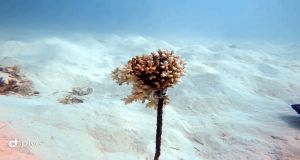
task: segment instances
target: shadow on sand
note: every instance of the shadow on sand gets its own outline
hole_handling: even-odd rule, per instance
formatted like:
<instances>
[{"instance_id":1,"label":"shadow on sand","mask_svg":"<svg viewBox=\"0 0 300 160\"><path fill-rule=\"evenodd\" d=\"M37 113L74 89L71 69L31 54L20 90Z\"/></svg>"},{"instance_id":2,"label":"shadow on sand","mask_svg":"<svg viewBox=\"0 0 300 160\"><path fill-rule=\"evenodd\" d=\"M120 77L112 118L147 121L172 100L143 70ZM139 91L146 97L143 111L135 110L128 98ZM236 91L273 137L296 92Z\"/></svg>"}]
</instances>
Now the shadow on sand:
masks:
<instances>
[{"instance_id":1,"label":"shadow on sand","mask_svg":"<svg viewBox=\"0 0 300 160\"><path fill-rule=\"evenodd\" d=\"M282 115L284 116L280 116L280 119L287 123L289 126L297 129L300 130L300 116L294 115L296 116L288 115Z\"/></svg>"}]
</instances>

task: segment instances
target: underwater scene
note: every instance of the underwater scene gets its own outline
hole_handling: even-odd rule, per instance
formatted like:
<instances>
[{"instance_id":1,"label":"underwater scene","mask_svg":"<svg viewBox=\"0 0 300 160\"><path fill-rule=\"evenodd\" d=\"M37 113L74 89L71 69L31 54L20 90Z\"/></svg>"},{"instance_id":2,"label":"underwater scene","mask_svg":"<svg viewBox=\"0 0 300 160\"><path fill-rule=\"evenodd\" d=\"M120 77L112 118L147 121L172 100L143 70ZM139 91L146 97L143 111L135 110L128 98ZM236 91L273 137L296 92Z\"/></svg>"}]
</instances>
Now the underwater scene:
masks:
<instances>
[{"instance_id":1,"label":"underwater scene","mask_svg":"<svg viewBox=\"0 0 300 160\"><path fill-rule=\"evenodd\" d=\"M0 0L0 160L197 160L300 160L300 1L295 0L102 0Z\"/></svg>"}]
</instances>

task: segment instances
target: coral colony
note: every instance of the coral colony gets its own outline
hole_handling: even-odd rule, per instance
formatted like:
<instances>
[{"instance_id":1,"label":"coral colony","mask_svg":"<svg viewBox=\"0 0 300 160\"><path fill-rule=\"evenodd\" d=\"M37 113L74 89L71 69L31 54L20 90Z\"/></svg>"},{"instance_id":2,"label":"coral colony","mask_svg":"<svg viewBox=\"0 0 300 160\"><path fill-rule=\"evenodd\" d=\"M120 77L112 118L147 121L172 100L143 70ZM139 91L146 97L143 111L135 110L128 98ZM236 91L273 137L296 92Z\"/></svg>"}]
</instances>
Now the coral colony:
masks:
<instances>
[{"instance_id":1,"label":"coral colony","mask_svg":"<svg viewBox=\"0 0 300 160\"><path fill-rule=\"evenodd\" d=\"M67 93L69 93L69 94L65 96L65 97L58 100L59 103L66 104L70 104L83 103L84 101L85 100L81 97L92 94L93 90L92 88L83 88L75 87L77 88L72 88L72 91Z\"/></svg>"},{"instance_id":2,"label":"coral colony","mask_svg":"<svg viewBox=\"0 0 300 160\"><path fill-rule=\"evenodd\" d=\"M11 67L0 67L0 73L8 75L8 77L6 80L2 77L0 77L0 95L17 94L21 95L22 96L30 96L37 95L40 93L38 92L33 90L32 83L31 81L27 79L25 75L20 72L20 67L15 65Z\"/></svg>"},{"instance_id":3,"label":"coral colony","mask_svg":"<svg viewBox=\"0 0 300 160\"><path fill-rule=\"evenodd\" d=\"M157 52L153 52L142 56L136 56L130 60L129 60L127 64L115 69L112 73L112 79L116 81L120 85L125 84L132 84L132 94L124 98L125 104L130 103L134 101L139 101L143 103L147 102L146 106L157 110L157 120L156 143L156 151L155 155L154 160L158 160L160 155L161 138L162 130L162 120L163 106L169 103L169 98L166 93L168 87L172 87L180 82L180 77L184 75L185 71L185 67L186 63L178 56L175 55L173 51L163 50L158 50Z\"/></svg>"}]
</instances>

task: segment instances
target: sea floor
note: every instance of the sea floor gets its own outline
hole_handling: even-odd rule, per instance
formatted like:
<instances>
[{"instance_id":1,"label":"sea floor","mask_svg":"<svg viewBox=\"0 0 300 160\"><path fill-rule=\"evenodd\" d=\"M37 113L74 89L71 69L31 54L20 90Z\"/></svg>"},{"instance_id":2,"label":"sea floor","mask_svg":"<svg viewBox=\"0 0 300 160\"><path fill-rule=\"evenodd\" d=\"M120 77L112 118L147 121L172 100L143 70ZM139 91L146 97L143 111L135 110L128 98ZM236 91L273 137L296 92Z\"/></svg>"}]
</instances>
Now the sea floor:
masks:
<instances>
[{"instance_id":1,"label":"sea floor","mask_svg":"<svg viewBox=\"0 0 300 160\"><path fill-rule=\"evenodd\" d=\"M121 160L152 159L155 149L156 111L147 107L143 104L135 103L126 106L121 99L130 94L130 86L119 86L111 80L110 74L113 69L125 63L133 56L151 52L161 48L173 50L188 62L188 72L179 85L167 91L172 101L164 110L161 160L295 160L300 158L300 116L291 109L290 105L294 103L300 103L300 44L294 43L277 44L268 42L249 42L209 41L201 40L197 42L167 41L139 36L113 36L98 38L87 36L69 38L57 37L48 37L17 40L0 40L0 66L6 66L19 65L23 74L32 82L35 90L40 93L35 96L5 95L0 96L0 159L11 160L33 160L37 159L50 160L67 160L71 159L84 160ZM62 104L57 101L68 94L74 87L93 88L93 93L80 98L85 102L77 104ZM21 141L17 147L11 148L6 144L15 139Z\"/></svg>"}]
</instances>

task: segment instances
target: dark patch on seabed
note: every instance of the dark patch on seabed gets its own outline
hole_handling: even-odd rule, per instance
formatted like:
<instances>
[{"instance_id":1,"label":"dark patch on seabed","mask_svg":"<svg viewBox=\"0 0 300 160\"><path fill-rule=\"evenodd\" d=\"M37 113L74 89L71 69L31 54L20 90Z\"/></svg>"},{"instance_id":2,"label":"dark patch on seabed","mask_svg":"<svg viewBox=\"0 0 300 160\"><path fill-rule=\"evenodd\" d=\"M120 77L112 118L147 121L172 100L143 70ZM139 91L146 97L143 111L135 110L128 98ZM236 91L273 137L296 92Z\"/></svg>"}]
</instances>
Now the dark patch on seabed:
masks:
<instances>
[{"instance_id":1,"label":"dark patch on seabed","mask_svg":"<svg viewBox=\"0 0 300 160\"><path fill-rule=\"evenodd\" d=\"M300 116L294 115L296 116L290 115L282 115L284 116L280 116L280 119L287 123L289 126L300 130Z\"/></svg>"}]
</instances>

